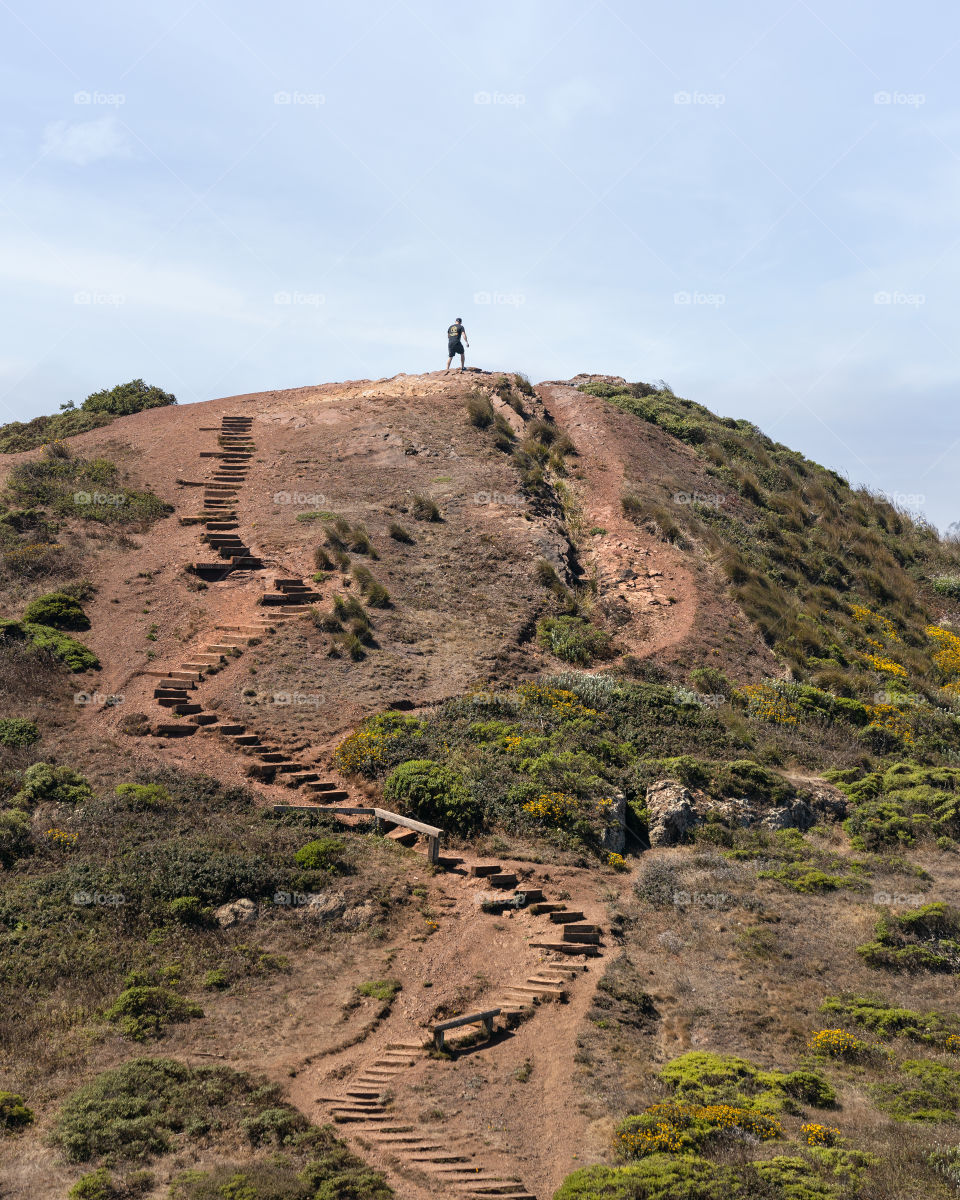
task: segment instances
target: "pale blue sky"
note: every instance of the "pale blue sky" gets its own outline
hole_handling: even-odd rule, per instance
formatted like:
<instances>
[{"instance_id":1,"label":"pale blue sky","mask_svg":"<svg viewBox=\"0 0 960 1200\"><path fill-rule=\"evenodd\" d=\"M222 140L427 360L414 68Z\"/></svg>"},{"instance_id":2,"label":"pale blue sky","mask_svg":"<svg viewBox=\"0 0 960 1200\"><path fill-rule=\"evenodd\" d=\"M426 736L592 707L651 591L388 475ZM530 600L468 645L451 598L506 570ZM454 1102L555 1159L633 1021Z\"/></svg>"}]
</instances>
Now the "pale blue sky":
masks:
<instances>
[{"instance_id":1,"label":"pale blue sky","mask_svg":"<svg viewBox=\"0 0 960 1200\"><path fill-rule=\"evenodd\" d=\"M557 379L585 370L670 382L674 389L724 414L749 417L777 439L925 512L941 527L960 519L957 326L960 253L960 9L944 2L762 0L663 4L513 0L476 6L382 0L356 5L299 0L173 0L166 4L1 0L3 142L0 157L0 419L24 419L137 375L176 392L181 401L444 366L446 325L463 315L476 365Z\"/></svg>"}]
</instances>

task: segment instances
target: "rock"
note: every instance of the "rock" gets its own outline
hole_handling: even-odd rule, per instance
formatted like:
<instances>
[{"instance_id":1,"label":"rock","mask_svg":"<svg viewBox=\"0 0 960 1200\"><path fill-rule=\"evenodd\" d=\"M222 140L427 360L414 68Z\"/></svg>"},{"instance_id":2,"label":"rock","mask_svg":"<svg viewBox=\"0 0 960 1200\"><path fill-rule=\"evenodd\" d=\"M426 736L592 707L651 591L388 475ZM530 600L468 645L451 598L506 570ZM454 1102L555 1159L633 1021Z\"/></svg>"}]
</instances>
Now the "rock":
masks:
<instances>
[{"instance_id":1,"label":"rock","mask_svg":"<svg viewBox=\"0 0 960 1200\"><path fill-rule=\"evenodd\" d=\"M375 907L370 901L350 909L343 913L342 923L346 928L355 929L367 924L374 918L376 911Z\"/></svg>"},{"instance_id":2,"label":"rock","mask_svg":"<svg viewBox=\"0 0 960 1200\"><path fill-rule=\"evenodd\" d=\"M805 831L813 826L816 822L816 816L812 807L804 799L796 798L786 805L772 809L760 820L760 825L764 828L775 830L793 828Z\"/></svg>"},{"instance_id":3,"label":"rock","mask_svg":"<svg viewBox=\"0 0 960 1200\"><path fill-rule=\"evenodd\" d=\"M648 813L649 838L651 847L674 845L686 839L697 820L693 799L689 791L676 780L664 779L650 784L647 789L646 798Z\"/></svg>"},{"instance_id":4,"label":"rock","mask_svg":"<svg viewBox=\"0 0 960 1200\"><path fill-rule=\"evenodd\" d=\"M346 898L344 892L334 892L330 893L311 893L307 895L305 904L297 908L298 915L320 921L336 919L344 913L347 907Z\"/></svg>"},{"instance_id":5,"label":"rock","mask_svg":"<svg viewBox=\"0 0 960 1200\"><path fill-rule=\"evenodd\" d=\"M613 796L611 805L607 811L608 822L601 839L601 846L606 852L621 853L625 845L626 805L626 799L623 793L618 792Z\"/></svg>"},{"instance_id":6,"label":"rock","mask_svg":"<svg viewBox=\"0 0 960 1200\"><path fill-rule=\"evenodd\" d=\"M214 916L219 925L223 928L227 928L236 924L255 920L258 914L256 905L251 899L241 898L225 904L214 910Z\"/></svg>"}]
</instances>

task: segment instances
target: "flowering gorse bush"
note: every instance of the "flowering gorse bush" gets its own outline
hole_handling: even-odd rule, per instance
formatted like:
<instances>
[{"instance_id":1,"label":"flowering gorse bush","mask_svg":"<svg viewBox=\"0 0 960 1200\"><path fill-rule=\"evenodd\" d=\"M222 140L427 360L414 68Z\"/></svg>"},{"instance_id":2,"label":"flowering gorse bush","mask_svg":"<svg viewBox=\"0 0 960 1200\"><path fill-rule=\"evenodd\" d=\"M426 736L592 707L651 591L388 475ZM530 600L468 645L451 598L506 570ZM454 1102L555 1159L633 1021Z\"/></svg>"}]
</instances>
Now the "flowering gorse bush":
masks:
<instances>
[{"instance_id":1,"label":"flowering gorse bush","mask_svg":"<svg viewBox=\"0 0 960 1200\"><path fill-rule=\"evenodd\" d=\"M801 1126L801 1132L805 1135L808 1146L821 1147L831 1147L837 1144L840 1138L841 1132L838 1128L830 1127L817 1123L806 1123Z\"/></svg>"},{"instance_id":2,"label":"flowering gorse bush","mask_svg":"<svg viewBox=\"0 0 960 1200\"><path fill-rule=\"evenodd\" d=\"M628 1118L618 1129L616 1139L617 1152L624 1158L637 1158L656 1153L680 1153L697 1150L707 1143L727 1136L738 1137L748 1136L761 1141L769 1141L782 1135L783 1127L779 1119L747 1108L729 1104L700 1105L683 1103L661 1103L648 1107L642 1114Z\"/></svg>"},{"instance_id":3,"label":"flowering gorse bush","mask_svg":"<svg viewBox=\"0 0 960 1200\"><path fill-rule=\"evenodd\" d=\"M882 1050L877 1044L868 1042L840 1029L824 1029L813 1032L808 1042L808 1048L816 1055L831 1057L853 1062L873 1057Z\"/></svg>"}]
</instances>

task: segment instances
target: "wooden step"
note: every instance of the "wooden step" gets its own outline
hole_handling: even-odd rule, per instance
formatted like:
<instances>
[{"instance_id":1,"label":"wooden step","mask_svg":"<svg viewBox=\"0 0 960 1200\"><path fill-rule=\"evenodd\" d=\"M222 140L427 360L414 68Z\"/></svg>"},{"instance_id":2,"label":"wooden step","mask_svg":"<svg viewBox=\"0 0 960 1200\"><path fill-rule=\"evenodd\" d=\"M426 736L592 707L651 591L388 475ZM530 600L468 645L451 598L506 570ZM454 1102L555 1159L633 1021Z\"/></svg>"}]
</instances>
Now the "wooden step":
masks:
<instances>
[{"instance_id":1,"label":"wooden step","mask_svg":"<svg viewBox=\"0 0 960 1200\"><path fill-rule=\"evenodd\" d=\"M197 725L209 726L217 723L218 719L216 715L212 713L206 713L202 712L194 715L190 718L193 723Z\"/></svg>"},{"instance_id":2,"label":"wooden step","mask_svg":"<svg viewBox=\"0 0 960 1200\"><path fill-rule=\"evenodd\" d=\"M570 926L565 926L563 932L563 938L565 942L596 945L600 944L601 938L599 933L586 932L584 933L575 931L571 932Z\"/></svg>"},{"instance_id":3,"label":"wooden step","mask_svg":"<svg viewBox=\"0 0 960 1200\"><path fill-rule=\"evenodd\" d=\"M234 723L227 723L219 726L219 732L226 736L242 735L245 730L245 725Z\"/></svg>"},{"instance_id":4,"label":"wooden step","mask_svg":"<svg viewBox=\"0 0 960 1200\"><path fill-rule=\"evenodd\" d=\"M564 924L584 921L584 915L582 912L569 910L562 910L549 913L549 920L555 924Z\"/></svg>"},{"instance_id":5,"label":"wooden step","mask_svg":"<svg viewBox=\"0 0 960 1200\"><path fill-rule=\"evenodd\" d=\"M478 863L470 866L469 871L469 875L473 877L487 877L502 873L502 868L500 863Z\"/></svg>"},{"instance_id":6,"label":"wooden step","mask_svg":"<svg viewBox=\"0 0 960 1200\"><path fill-rule=\"evenodd\" d=\"M484 878L487 885L493 888L505 890L515 888L518 881L517 875L512 873L501 873L485 876Z\"/></svg>"},{"instance_id":7,"label":"wooden step","mask_svg":"<svg viewBox=\"0 0 960 1200\"><path fill-rule=\"evenodd\" d=\"M598 957L600 952L598 945L567 942L535 941L530 943L530 947L545 949L564 954L580 954L590 957Z\"/></svg>"},{"instance_id":8,"label":"wooden step","mask_svg":"<svg viewBox=\"0 0 960 1200\"><path fill-rule=\"evenodd\" d=\"M181 737L190 736L196 732L198 726L188 723L181 724L160 724L155 729L155 735L161 737Z\"/></svg>"},{"instance_id":9,"label":"wooden step","mask_svg":"<svg viewBox=\"0 0 960 1200\"><path fill-rule=\"evenodd\" d=\"M535 902L530 907L529 911L534 915L541 915L556 912L561 912L565 910L565 906L559 903L545 902Z\"/></svg>"}]
</instances>

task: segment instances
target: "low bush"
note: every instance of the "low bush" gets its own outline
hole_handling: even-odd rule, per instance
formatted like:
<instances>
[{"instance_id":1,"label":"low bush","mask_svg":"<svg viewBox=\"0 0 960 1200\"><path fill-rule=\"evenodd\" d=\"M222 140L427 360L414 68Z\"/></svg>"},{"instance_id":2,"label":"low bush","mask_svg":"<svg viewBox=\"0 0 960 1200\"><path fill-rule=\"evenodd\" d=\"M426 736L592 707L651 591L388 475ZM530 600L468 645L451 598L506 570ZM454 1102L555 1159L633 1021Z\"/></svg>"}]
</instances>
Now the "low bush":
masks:
<instances>
[{"instance_id":1,"label":"low bush","mask_svg":"<svg viewBox=\"0 0 960 1200\"><path fill-rule=\"evenodd\" d=\"M660 1152L645 1158L638 1163L620 1167L593 1166L580 1169L569 1176L555 1193L554 1200L737 1200L745 1194L731 1168L716 1165L693 1155L678 1157Z\"/></svg>"},{"instance_id":2,"label":"low bush","mask_svg":"<svg viewBox=\"0 0 960 1200\"><path fill-rule=\"evenodd\" d=\"M306 870L323 871L333 873L344 868L343 854L347 846L341 839L325 837L313 841L300 848L295 855L296 864Z\"/></svg>"},{"instance_id":3,"label":"low bush","mask_svg":"<svg viewBox=\"0 0 960 1200\"><path fill-rule=\"evenodd\" d=\"M21 718L0 718L0 745L10 748L25 748L36 744L41 739L41 734L37 725L32 721Z\"/></svg>"},{"instance_id":4,"label":"low bush","mask_svg":"<svg viewBox=\"0 0 960 1200\"><path fill-rule=\"evenodd\" d=\"M586 667L599 659L611 658L614 652L611 639L608 634L582 618L572 616L544 617L537 624L537 641L541 647L565 662Z\"/></svg>"},{"instance_id":5,"label":"low bush","mask_svg":"<svg viewBox=\"0 0 960 1200\"><path fill-rule=\"evenodd\" d=\"M161 1037L169 1024L180 1023L204 1016L202 1008L167 989L157 986L134 986L124 990L110 1008L105 1011L104 1018L116 1027L123 1036L135 1041Z\"/></svg>"},{"instance_id":6,"label":"low bush","mask_svg":"<svg viewBox=\"0 0 960 1200\"><path fill-rule=\"evenodd\" d=\"M875 927L874 941L857 947L857 952L868 965L873 967L906 972L926 971L952 973L960 973L960 910L944 903L931 903L895 916L881 916Z\"/></svg>"},{"instance_id":7,"label":"low bush","mask_svg":"<svg viewBox=\"0 0 960 1200\"><path fill-rule=\"evenodd\" d=\"M413 544L414 540L411 534L400 524L396 522L391 522L388 528L388 533L391 538L396 541L403 544Z\"/></svg>"},{"instance_id":8,"label":"low bush","mask_svg":"<svg viewBox=\"0 0 960 1200\"><path fill-rule=\"evenodd\" d=\"M482 818L480 806L470 793L461 775L451 768L433 760L410 760L397 766L385 780L384 795L389 802L396 804L404 815L411 815L429 824L435 824L448 831L461 833L470 832L478 827Z\"/></svg>"},{"instance_id":9,"label":"low bush","mask_svg":"<svg viewBox=\"0 0 960 1200\"><path fill-rule=\"evenodd\" d=\"M89 413L104 413L114 417L129 415L152 408L176 404L176 397L153 385L148 385L141 379L136 379L124 384L118 385L111 389L93 393L83 401L82 410Z\"/></svg>"},{"instance_id":10,"label":"low bush","mask_svg":"<svg viewBox=\"0 0 960 1200\"><path fill-rule=\"evenodd\" d=\"M960 1102L960 1071L929 1059L906 1059L897 1064L898 1077L875 1085L874 1094L880 1107L898 1119L929 1122L956 1121Z\"/></svg>"},{"instance_id":11,"label":"low bush","mask_svg":"<svg viewBox=\"0 0 960 1200\"><path fill-rule=\"evenodd\" d=\"M15 1132L34 1122L34 1115L31 1109L26 1106L21 1095L6 1091L0 1091L0 1135Z\"/></svg>"},{"instance_id":12,"label":"low bush","mask_svg":"<svg viewBox=\"0 0 960 1200\"><path fill-rule=\"evenodd\" d=\"M16 809L0 809L0 866L9 868L19 859L28 855L32 850L32 840L31 825L28 815Z\"/></svg>"},{"instance_id":13,"label":"low bush","mask_svg":"<svg viewBox=\"0 0 960 1200\"><path fill-rule=\"evenodd\" d=\"M39 596L28 604L24 611L22 618L25 622L50 627L61 630L82 631L90 628L90 622L78 600L63 591L56 591Z\"/></svg>"},{"instance_id":14,"label":"low bush","mask_svg":"<svg viewBox=\"0 0 960 1200\"><path fill-rule=\"evenodd\" d=\"M99 1160L107 1167L124 1162L143 1162L185 1144L187 1139L215 1126L239 1134L244 1121L281 1106L277 1087L223 1066L193 1066L163 1058L135 1058L99 1075L68 1097L55 1121L51 1137L72 1163Z\"/></svg>"},{"instance_id":15,"label":"low bush","mask_svg":"<svg viewBox=\"0 0 960 1200\"><path fill-rule=\"evenodd\" d=\"M24 773L20 789L13 798L13 805L29 810L41 803L53 803L76 807L85 803L93 798L93 789L84 776L65 766L55 766L41 761L30 765Z\"/></svg>"},{"instance_id":16,"label":"low bush","mask_svg":"<svg viewBox=\"0 0 960 1200\"><path fill-rule=\"evenodd\" d=\"M854 995L828 996L821 1006L820 1012L836 1015L870 1030L882 1038L904 1037L920 1043L945 1046L950 1038L960 1034L960 1015L935 1011L921 1012L893 1005L879 998Z\"/></svg>"},{"instance_id":17,"label":"low bush","mask_svg":"<svg viewBox=\"0 0 960 1200\"><path fill-rule=\"evenodd\" d=\"M495 413L489 398L483 392L472 392L467 399L467 410L470 423L480 429L485 429L494 423Z\"/></svg>"}]
</instances>

